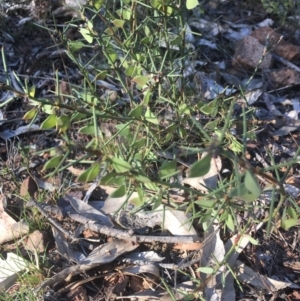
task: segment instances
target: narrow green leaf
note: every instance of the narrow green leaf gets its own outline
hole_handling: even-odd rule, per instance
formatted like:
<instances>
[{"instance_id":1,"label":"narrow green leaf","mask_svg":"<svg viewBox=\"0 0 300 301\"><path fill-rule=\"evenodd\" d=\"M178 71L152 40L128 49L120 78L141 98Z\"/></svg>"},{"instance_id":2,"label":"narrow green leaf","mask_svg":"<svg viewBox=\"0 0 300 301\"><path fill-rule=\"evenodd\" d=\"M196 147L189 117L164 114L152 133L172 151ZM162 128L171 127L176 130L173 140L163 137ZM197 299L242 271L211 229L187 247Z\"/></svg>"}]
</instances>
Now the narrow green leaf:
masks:
<instances>
[{"instance_id":1,"label":"narrow green leaf","mask_svg":"<svg viewBox=\"0 0 300 301\"><path fill-rule=\"evenodd\" d=\"M97 162L86 170L81 174L79 176L77 179L79 182L85 182L85 183L93 181L99 174L100 170L101 163L99 162Z\"/></svg>"},{"instance_id":2,"label":"narrow green leaf","mask_svg":"<svg viewBox=\"0 0 300 301\"><path fill-rule=\"evenodd\" d=\"M127 172L131 170L132 166L127 162L121 158L119 158L115 157L111 159L112 163L113 166L116 171L116 172L121 173Z\"/></svg>"},{"instance_id":3,"label":"narrow green leaf","mask_svg":"<svg viewBox=\"0 0 300 301\"><path fill-rule=\"evenodd\" d=\"M119 187L109 196L112 198L118 198L123 197L126 193L126 187L127 186L123 185Z\"/></svg>"},{"instance_id":4,"label":"narrow green leaf","mask_svg":"<svg viewBox=\"0 0 300 301\"><path fill-rule=\"evenodd\" d=\"M259 197L261 193L261 189L259 185L252 172L251 172L247 170L245 176L245 181L244 179L245 186L249 192L251 192L254 196Z\"/></svg>"},{"instance_id":5,"label":"narrow green leaf","mask_svg":"<svg viewBox=\"0 0 300 301\"><path fill-rule=\"evenodd\" d=\"M189 173L189 177L193 178L194 177L199 177L203 176L209 172L211 163L211 155L207 155L199 161L193 164L190 168Z\"/></svg>"},{"instance_id":6,"label":"narrow green leaf","mask_svg":"<svg viewBox=\"0 0 300 301\"><path fill-rule=\"evenodd\" d=\"M91 34L90 30L86 28L80 28L79 31L87 42L91 44L93 41L93 36Z\"/></svg>"},{"instance_id":7,"label":"narrow green leaf","mask_svg":"<svg viewBox=\"0 0 300 301\"><path fill-rule=\"evenodd\" d=\"M158 196L155 197L154 202L152 208L152 210L154 210L158 208L162 203L162 193L159 193Z\"/></svg>"},{"instance_id":8,"label":"narrow green leaf","mask_svg":"<svg viewBox=\"0 0 300 301\"><path fill-rule=\"evenodd\" d=\"M118 135L129 138L131 134L129 124L127 123L125 124L119 124L115 125L115 128L119 131L120 131Z\"/></svg>"},{"instance_id":9,"label":"narrow green leaf","mask_svg":"<svg viewBox=\"0 0 300 301\"><path fill-rule=\"evenodd\" d=\"M248 238L250 242L254 245L260 245L260 243L255 239L249 235L248 234Z\"/></svg>"},{"instance_id":10,"label":"narrow green leaf","mask_svg":"<svg viewBox=\"0 0 300 301\"><path fill-rule=\"evenodd\" d=\"M176 173L177 173L177 161L175 160L171 160L173 161L164 161L162 165L159 170L159 175L161 179L168 177L170 177Z\"/></svg>"},{"instance_id":11,"label":"narrow green leaf","mask_svg":"<svg viewBox=\"0 0 300 301\"><path fill-rule=\"evenodd\" d=\"M244 183L242 183L239 188L237 187L233 188L230 192L229 195L231 197L235 197L241 200L243 200L247 202L251 202L257 199L258 196L249 192L247 188L246 188Z\"/></svg>"},{"instance_id":12,"label":"narrow green leaf","mask_svg":"<svg viewBox=\"0 0 300 301\"><path fill-rule=\"evenodd\" d=\"M151 180L146 176L140 173L139 174L135 174L134 176L137 181L144 183L151 183Z\"/></svg>"},{"instance_id":13,"label":"narrow green leaf","mask_svg":"<svg viewBox=\"0 0 300 301\"><path fill-rule=\"evenodd\" d=\"M70 41L68 44L68 48L72 54L73 53L74 53L80 50L85 47L87 46L81 41L74 40L76 41ZM73 60L72 57L71 59Z\"/></svg>"},{"instance_id":14,"label":"narrow green leaf","mask_svg":"<svg viewBox=\"0 0 300 301\"><path fill-rule=\"evenodd\" d=\"M132 81L138 84L138 85L143 87L147 83L149 79L148 76L137 76L133 78Z\"/></svg>"},{"instance_id":15,"label":"narrow green leaf","mask_svg":"<svg viewBox=\"0 0 300 301\"><path fill-rule=\"evenodd\" d=\"M44 166L43 169L44 171L47 170L57 167L60 163L63 156L64 155L60 155L55 157L54 157L47 161Z\"/></svg>"},{"instance_id":16,"label":"narrow green leaf","mask_svg":"<svg viewBox=\"0 0 300 301\"><path fill-rule=\"evenodd\" d=\"M107 72L108 71L102 71L96 75L96 80L102 80L106 78Z\"/></svg>"},{"instance_id":17,"label":"narrow green leaf","mask_svg":"<svg viewBox=\"0 0 300 301\"><path fill-rule=\"evenodd\" d=\"M130 111L128 115L131 117L133 117L137 118L141 116L142 115L142 111L143 107L142 105L138 105L138 106L134 108Z\"/></svg>"},{"instance_id":18,"label":"narrow green leaf","mask_svg":"<svg viewBox=\"0 0 300 301\"><path fill-rule=\"evenodd\" d=\"M201 267L196 270L198 271L205 274L212 274L214 271L214 269L210 267Z\"/></svg>"},{"instance_id":19,"label":"narrow green leaf","mask_svg":"<svg viewBox=\"0 0 300 301\"><path fill-rule=\"evenodd\" d=\"M24 116L23 115L23 120L29 120L33 119L36 115L38 111L38 109L36 108L32 108L30 111L26 112Z\"/></svg>"},{"instance_id":20,"label":"narrow green leaf","mask_svg":"<svg viewBox=\"0 0 300 301\"><path fill-rule=\"evenodd\" d=\"M147 107L147 111L145 113L145 119L150 122L154 124L157 124L158 126L159 122L157 118L153 112L152 113L149 107Z\"/></svg>"},{"instance_id":21,"label":"narrow green leaf","mask_svg":"<svg viewBox=\"0 0 300 301\"><path fill-rule=\"evenodd\" d=\"M287 208L287 212L290 218L291 217L293 219L297 219L298 217L298 215L296 211L292 206L288 206Z\"/></svg>"},{"instance_id":22,"label":"narrow green leaf","mask_svg":"<svg viewBox=\"0 0 300 301\"><path fill-rule=\"evenodd\" d=\"M193 202L195 203L201 207L206 208L213 208L215 205L216 201L212 200L199 200L201 201L197 201Z\"/></svg>"},{"instance_id":23,"label":"narrow green leaf","mask_svg":"<svg viewBox=\"0 0 300 301\"><path fill-rule=\"evenodd\" d=\"M114 171L110 173L109 173L102 178L100 182L100 184L105 185L111 185L120 186L124 184L125 182L125 177L123 176L117 176L116 172Z\"/></svg>"},{"instance_id":24,"label":"narrow green leaf","mask_svg":"<svg viewBox=\"0 0 300 301\"><path fill-rule=\"evenodd\" d=\"M234 221L231 215L231 214L228 213L225 222L228 228L232 231L234 231L235 227L234 225Z\"/></svg>"},{"instance_id":25,"label":"narrow green leaf","mask_svg":"<svg viewBox=\"0 0 300 301\"><path fill-rule=\"evenodd\" d=\"M57 116L53 114L51 115L49 115L44 121L41 125L40 128L46 130L46 129L50 129L56 127L56 124Z\"/></svg>"},{"instance_id":26,"label":"narrow green leaf","mask_svg":"<svg viewBox=\"0 0 300 301\"><path fill-rule=\"evenodd\" d=\"M153 182L149 183L144 183L145 187L150 190L155 191L159 191L159 187Z\"/></svg>"},{"instance_id":27,"label":"narrow green leaf","mask_svg":"<svg viewBox=\"0 0 300 301\"><path fill-rule=\"evenodd\" d=\"M78 132L82 134L91 135L95 136L95 129L94 125L88 125L86 126L85 126L79 129Z\"/></svg>"},{"instance_id":28,"label":"narrow green leaf","mask_svg":"<svg viewBox=\"0 0 300 301\"><path fill-rule=\"evenodd\" d=\"M143 103L144 105L148 105L150 101L152 96L152 92L149 90L144 94Z\"/></svg>"},{"instance_id":29,"label":"narrow green leaf","mask_svg":"<svg viewBox=\"0 0 300 301\"><path fill-rule=\"evenodd\" d=\"M63 116L58 117L56 121L57 126L57 130L58 128L60 133L66 132L70 125L70 117L66 115L61 115Z\"/></svg>"}]
</instances>

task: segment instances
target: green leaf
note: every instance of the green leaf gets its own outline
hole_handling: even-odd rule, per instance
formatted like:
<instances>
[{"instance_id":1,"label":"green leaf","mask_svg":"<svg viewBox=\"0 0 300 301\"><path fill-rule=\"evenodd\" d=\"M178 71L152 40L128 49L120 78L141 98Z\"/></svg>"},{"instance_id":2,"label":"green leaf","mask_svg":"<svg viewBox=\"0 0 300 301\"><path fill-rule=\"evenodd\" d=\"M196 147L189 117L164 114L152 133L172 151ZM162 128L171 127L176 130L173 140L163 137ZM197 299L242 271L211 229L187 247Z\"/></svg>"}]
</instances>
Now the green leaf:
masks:
<instances>
[{"instance_id":1,"label":"green leaf","mask_svg":"<svg viewBox=\"0 0 300 301\"><path fill-rule=\"evenodd\" d=\"M293 219L297 219L298 217L298 215L296 211L292 206L288 206L287 208L287 212L290 218L291 217Z\"/></svg>"},{"instance_id":2,"label":"green leaf","mask_svg":"<svg viewBox=\"0 0 300 301\"><path fill-rule=\"evenodd\" d=\"M70 124L70 117L66 115L61 115L63 116L58 117L56 121L57 127L58 128L60 133L63 133L64 132L69 128Z\"/></svg>"},{"instance_id":3,"label":"green leaf","mask_svg":"<svg viewBox=\"0 0 300 301\"><path fill-rule=\"evenodd\" d=\"M214 120L209 122L205 124L204 129L214 130L217 126L219 122L219 120L217 119Z\"/></svg>"},{"instance_id":4,"label":"green leaf","mask_svg":"<svg viewBox=\"0 0 300 301\"><path fill-rule=\"evenodd\" d=\"M117 176L116 172L114 171L109 173L102 178L100 182L101 185L113 185L120 186L124 184L125 182L125 177L123 176Z\"/></svg>"},{"instance_id":5,"label":"green leaf","mask_svg":"<svg viewBox=\"0 0 300 301\"><path fill-rule=\"evenodd\" d=\"M248 234L248 238L250 242L254 245L260 245L260 243L255 239L249 235Z\"/></svg>"},{"instance_id":6,"label":"green leaf","mask_svg":"<svg viewBox=\"0 0 300 301\"><path fill-rule=\"evenodd\" d=\"M115 157L111 158L112 164L117 173L122 173L130 171L132 167L130 164L121 158Z\"/></svg>"},{"instance_id":7,"label":"green leaf","mask_svg":"<svg viewBox=\"0 0 300 301\"><path fill-rule=\"evenodd\" d=\"M126 193L126 187L127 186L123 185L119 187L109 196L112 198L118 198L123 197Z\"/></svg>"},{"instance_id":8,"label":"green leaf","mask_svg":"<svg viewBox=\"0 0 300 301\"><path fill-rule=\"evenodd\" d=\"M190 10L194 8L198 5L199 5L199 1L197 0L186 0L186 7L189 11Z\"/></svg>"},{"instance_id":9,"label":"green leaf","mask_svg":"<svg viewBox=\"0 0 300 301\"><path fill-rule=\"evenodd\" d=\"M91 34L90 30L86 28L80 28L79 31L87 42L91 44L93 41L93 36Z\"/></svg>"},{"instance_id":10,"label":"green leaf","mask_svg":"<svg viewBox=\"0 0 300 301\"><path fill-rule=\"evenodd\" d=\"M158 126L159 122L157 118L153 112L152 113L149 107L147 107L147 109L145 113L145 119L149 122L155 124L157 124Z\"/></svg>"},{"instance_id":11,"label":"green leaf","mask_svg":"<svg viewBox=\"0 0 300 301\"><path fill-rule=\"evenodd\" d=\"M170 41L170 45L177 46L182 44L182 37L180 36L178 36L176 37Z\"/></svg>"},{"instance_id":12,"label":"green leaf","mask_svg":"<svg viewBox=\"0 0 300 301\"><path fill-rule=\"evenodd\" d=\"M120 28L124 28L123 27L125 23L125 21L120 19L115 19L114 21L113 19L113 23L116 27Z\"/></svg>"},{"instance_id":13,"label":"green leaf","mask_svg":"<svg viewBox=\"0 0 300 301\"><path fill-rule=\"evenodd\" d=\"M139 174L134 174L134 178L138 181L144 183L151 183L151 180L146 176L141 173L137 173Z\"/></svg>"},{"instance_id":14,"label":"green leaf","mask_svg":"<svg viewBox=\"0 0 300 301\"><path fill-rule=\"evenodd\" d=\"M148 105L150 100L151 100L152 94L152 93L149 89L146 93L145 95L144 93L143 103L144 105Z\"/></svg>"},{"instance_id":15,"label":"green leaf","mask_svg":"<svg viewBox=\"0 0 300 301\"><path fill-rule=\"evenodd\" d=\"M133 78L132 81L136 83L140 86L143 87L147 83L149 79L148 76L137 76Z\"/></svg>"},{"instance_id":16,"label":"green leaf","mask_svg":"<svg viewBox=\"0 0 300 301\"><path fill-rule=\"evenodd\" d=\"M95 136L95 129L94 125L88 125L86 126L85 126L79 129L78 132L82 134L91 135Z\"/></svg>"},{"instance_id":17,"label":"green leaf","mask_svg":"<svg viewBox=\"0 0 300 301\"><path fill-rule=\"evenodd\" d=\"M243 200L247 202L251 202L257 199L258 196L254 194L253 194L246 188L244 183L243 183L238 186L240 187L237 187L233 188L229 194L230 197L235 197L239 199Z\"/></svg>"},{"instance_id":18,"label":"green leaf","mask_svg":"<svg viewBox=\"0 0 300 301\"><path fill-rule=\"evenodd\" d=\"M100 162L96 162L95 164L90 167L81 174L79 176L77 179L79 182L85 182L85 183L93 181L99 174L100 170L101 163Z\"/></svg>"},{"instance_id":19,"label":"green leaf","mask_svg":"<svg viewBox=\"0 0 300 301\"><path fill-rule=\"evenodd\" d=\"M171 160L173 161L164 161L158 172L161 180L162 179L167 178L173 176L173 175L178 173L177 168L177 161L175 160Z\"/></svg>"},{"instance_id":20,"label":"green leaf","mask_svg":"<svg viewBox=\"0 0 300 301\"><path fill-rule=\"evenodd\" d=\"M123 9L122 12L122 16L124 20L130 20L132 15L132 11L127 9Z\"/></svg>"},{"instance_id":21,"label":"green leaf","mask_svg":"<svg viewBox=\"0 0 300 301\"><path fill-rule=\"evenodd\" d=\"M144 147L146 143L146 139L144 138L141 139L136 141L132 144L132 147L139 149L143 147L143 145Z\"/></svg>"},{"instance_id":22,"label":"green leaf","mask_svg":"<svg viewBox=\"0 0 300 301\"><path fill-rule=\"evenodd\" d=\"M139 207L143 205L144 204L144 200L139 198L140 197L138 197L130 199L130 203L137 207Z\"/></svg>"},{"instance_id":23,"label":"green leaf","mask_svg":"<svg viewBox=\"0 0 300 301\"><path fill-rule=\"evenodd\" d=\"M211 161L211 154L207 155L199 161L193 164L190 168L189 173L189 177L193 178L194 177L201 177L208 173L210 169Z\"/></svg>"},{"instance_id":24,"label":"green leaf","mask_svg":"<svg viewBox=\"0 0 300 301\"><path fill-rule=\"evenodd\" d=\"M127 123L125 124L119 124L115 125L115 128L119 131L120 131L118 135L125 137L129 137L131 133L130 130L129 124Z\"/></svg>"},{"instance_id":25,"label":"green leaf","mask_svg":"<svg viewBox=\"0 0 300 301\"><path fill-rule=\"evenodd\" d=\"M45 104L45 106L44 104L42 108L43 112L44 112L49 115L54 114L55 114L55 107L54 109L53 105Z\"/></svg>"},{"instance_id":26,"label":"green leaf","mask_svg":"<svg viewBox=\"0 0 300 301\"><path fill-rule=\"evenodd\" d=\"M152 7L157 9L161 4L161 1L159 0L151 0L151 5Z\"/></svg>"},{"instance_id":27,"label":"green leaf","mask_svg":"<svg viewBox=\"0 0 300 301\"><path fill-rule=\"evenodd\" d=\"M287 230L292 227L297 225L298 224L298 220L296 219L284 219L282 222L281 227L285 230Z\"/></svg>"},{"instance_id":28,"label":"green leaf","mask_svg":"<svg viewBox=\"0 0 300 301\"><path fill-rule=\"evenodd\" d=\"M44 166L43 169L44 171L47 170L57 167L60 163L63 156L64 155L60 155L55 157L54 157L47 161Z\"/></svg>"},{"instance_id":29,"label":"green leaf","mask_svg":"<svg viewBox=\"0 0 300 301\"><path fill-rule=\"evenodd\" d=\"M138 105L138 106L134 108L130 111L128 115L131 117L133 117L137 118L141 116L142 115L142 111L143 107L142 105Z\"/></svg>"},{"instance_id":30,"label":"green leaf","mask_svg":"<svg viewBox=\"0 0 300 301\"><path fill-rule=\"evenodd\" d=\"M75 40L77 41L70 41L68 44L68 50L72 53L76 52L80 50L85 47L87 46L82 42L80 41Z\"/></svg>"},{"instance_id":31,"label":"green leaf","mask_svg":"<svg viewBox=\"0 0 300 301\"><path fill-rule=\"evenodd\" d=\"M116 52L112 52L108 55L110 59L109 63L114 63L119 57L119 56Z\"/></svg>"},{"instance_id":32,"label":"green leaf","mask_svg":"<svg viewBox=\"0 0 300 301\"><path fill-rule=\"evenodd\" d=\"M152 208L152 210L154 210L158 208L162 203L162 194L161 191L158 195L158 196L155 197L154 202Z\"/></svg>"},{"instance_id":33,"label":"green leaf","mask_svg":"<svg viewBox=\"0 0 300 301\"><path fill-rule=\"evenodd\" d=\"M36 108L32 108L30 111L26 112L24 116L23 115L23 120L29 120L33 119L36 115L38 111L38 109Z\"/></svg>"},{"instance_id":34,"label":"green leaf","mask_svg":"<svg viewBox=\"0 0 300 301\"><path fill-rule=\"evenodd\" d=\"M232 231L234 231L235 227L234 225L234 221L230 213L228 213L225 222L228 228Z\"/></svg>"},{"instance_id":35,"label":"green leaf","mask_svg":"<svg viewBox=\"0 0 300 301\"><path fill-rule=\"evenodd\" d=\"M133 65L129 67L127 69L126 67L125 74L126 75L128 76L131 77L136 74L135 69L136 71L136 67Z\"/></svg>"},{"instance_id":36,"label":"green leaf","mask_svg":"<svg viewBox=\"0 0 300 301\"><path fill-rule=\"evenodd\" d=\"M144 183L145 187L150 190L155 191L159 191L159 187L153 182L149 183Z\"/></svg>"},{"instance_id":37,"label":"green leaf","mask_svg":"<svg viewBox=\"0 0 300 301\"><path fill-rule=\"evenodd\" d=\"M210 267L201 267L196 270L198 271L205 274L212 274L214 271L214 269Z\"/></svg>"},{"instance_id":38,"label":"green leaf","mask_svg":"<svg viewBox=\"0 0 300 301\"><path fill-rule=\"evenodd\" d=\"M212 115L212 117L215 117L215 115L217 111L217 99L216 99L212 101L211 101L200 108L200 111L207 115Z\"/></svg>"},{"instance_id":39,"label":"green leaf","mask_svg":"<svg viewBox=\"0 0 300 301\"><path fill-rule=\"evenodd\" d=\"M92 0L92 3L94 7L98 10L100 9L104 2L104 0Z\"/></svg>"},{"instance_id":40,"label":"green leaf","mask_svg":"<svg viewBox=\"0 0 300 301\"><path fill-rule=\"evenodd\" d=\"M259 197L261 193L261 189L259 185L252 172L251 172L247 170L245 176L245 181L244 179L245 186L249 192L258 198Z\"/></svg>"},{"instance_id":41,"label":"green leaf","mask_svg":"<svg viewBox=\"0 0 300 301\"><path fill-rule=\"evenodd\" d=\"M81 113L77 112L76 112L72 114L72 116L71 120L74 121L78 121L83 119L86 118L86 114Z\"/></svg>"},{"instance_id":42,"label":"green leaf","mask_svg":"<svg viewBox=\"0 0 300 301\"><path fill-rule=\"evenodd\" d=\"M50 129L56 127L56 124L57 116L54 114L50 115L44 120L45 121L41 124L40 128L46 130L46 129Z\"/></svg>"},{"instance_id":43,"label":"green leaf","mask_svg":"<svg viewBox=\"0 0 300 301\"><path fill-rule=\"evenodd\" d=\"M182 114L190 115L190 110L187 105L186 103L182 103L179 107L179 112Z\"/></svg>"},{"instance_id":44,"label":"green leaf","mask_svg":"<svg viewBox=\"0 0 300 301\"><path fill-rule=\"evenodd\" d=\"M102 71L96 75L96 80L102 80L106 78L107 72L108 71Z\"/></svg>"},{"instance_id":45,"label":"green leaf","mask_svg":"<svg viewBox=\"0 0 300 301\"><path fill-rule=\"evenodd\" d=\"M209 209L209 208L213 208L215 205L216 201L212 200L201 200L193 202L195 203L201 207Z\"/></svg>"}]
</instances>

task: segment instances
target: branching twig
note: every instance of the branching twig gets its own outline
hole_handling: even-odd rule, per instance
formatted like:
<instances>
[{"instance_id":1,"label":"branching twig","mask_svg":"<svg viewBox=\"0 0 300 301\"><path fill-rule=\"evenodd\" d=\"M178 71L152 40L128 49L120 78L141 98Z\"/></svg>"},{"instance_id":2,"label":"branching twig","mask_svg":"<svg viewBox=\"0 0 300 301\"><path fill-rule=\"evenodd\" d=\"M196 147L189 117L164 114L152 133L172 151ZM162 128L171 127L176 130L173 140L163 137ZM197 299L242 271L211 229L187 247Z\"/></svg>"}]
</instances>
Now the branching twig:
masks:
<instances>
[{"instance_id":1,"label":"branching twig","mask_svg":"<svg viewBox=\"0 0 300 301\"><path fill-rule=\"evenodd\" d=\"M137 243L147 242L176 243L192 243L200 240L198 236L155 236L135 235L132 230L122 230L109 227L103 225L99 223L92 221L92 222L87 218L77 213L69 213L68 216L74 220L84 225L91 230L108 236L113 237L120 239ZM39 204L32 200L26 206L33 206L37 208L49 221L53 225L63 233L65 234L68 239L74 240L74 237L70 233L65 230L55 221L54 221L45 210L47 207L47 211L51 210L51 206L43 204ZM55 208L56 212L60 209Z\"/></svg>"}]
</instances>

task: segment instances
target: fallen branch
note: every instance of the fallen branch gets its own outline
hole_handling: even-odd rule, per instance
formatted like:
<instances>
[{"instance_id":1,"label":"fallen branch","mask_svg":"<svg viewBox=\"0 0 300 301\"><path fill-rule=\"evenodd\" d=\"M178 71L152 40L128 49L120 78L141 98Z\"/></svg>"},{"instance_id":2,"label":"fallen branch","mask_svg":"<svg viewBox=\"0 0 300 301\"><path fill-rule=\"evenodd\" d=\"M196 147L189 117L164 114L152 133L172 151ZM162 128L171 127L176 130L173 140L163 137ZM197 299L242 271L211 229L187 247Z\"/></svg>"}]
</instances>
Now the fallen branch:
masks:
<instances>
[{"instance_id":1,"label":"fallen branch","mask_svg":"<svg viewBox=\"0 0 300 301\"><path fill-rule=\"evenodd\" d=\"M152 236L138 235L134 234L133 230L123 230L105 226L99 223L92 221L85 217L77 213L68 213L67 215L74 220L86 226L86 228L98 233L106 235L112 237L136 243L143 243L147 242L152 243L152 242L171 243L183 243L187 244L189 243L193 243L201 239L197 236ZM59 208L51 206L44 204L40 204L32 200L26 205L29 207L33 206L37 208L47 219L50 223L62 232L68 238L73 241L76 240L72 235L61 227L56 221L52 219L46 211L51 212L56 211L56 215L59 211L62 216L63 214Z\"/></svg>"}]
</instances>

